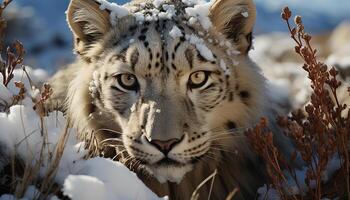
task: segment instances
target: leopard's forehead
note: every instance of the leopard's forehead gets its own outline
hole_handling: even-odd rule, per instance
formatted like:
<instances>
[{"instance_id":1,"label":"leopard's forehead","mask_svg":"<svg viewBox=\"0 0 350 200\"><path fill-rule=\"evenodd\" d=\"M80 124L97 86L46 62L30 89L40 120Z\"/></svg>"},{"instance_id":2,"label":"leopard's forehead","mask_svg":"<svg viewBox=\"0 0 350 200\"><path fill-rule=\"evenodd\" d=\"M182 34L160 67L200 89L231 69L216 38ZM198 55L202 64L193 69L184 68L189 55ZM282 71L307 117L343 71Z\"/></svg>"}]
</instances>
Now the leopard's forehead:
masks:
<instances>
[{"instance_id":1,"label":"leopard's forehead","mask_svg":"<svg viewBox=\"0 0 350 200\"><path fill-rule=\"evenodd\" d=\"M113 43L113 47L106 52L106 63L114 66L108 71L111 73L116 70L129 70L127 72L146 77L167 77L171 76L180 77L185 74L195 70L206 70L215 71L229 75L227 66L232 64L231 59L228 59L230 46L233 52L232 44L220 38L221 44L218 44L219 39L214 39L215 37L210 32L206 32L202 30L198 30L184 23L173 20L158 20L154 21L148 21L141 24L137 23L129 26L115 42L113 36L107 44ZM114 67L118 65L118 68Z\"/></svg>"}]
</instances>

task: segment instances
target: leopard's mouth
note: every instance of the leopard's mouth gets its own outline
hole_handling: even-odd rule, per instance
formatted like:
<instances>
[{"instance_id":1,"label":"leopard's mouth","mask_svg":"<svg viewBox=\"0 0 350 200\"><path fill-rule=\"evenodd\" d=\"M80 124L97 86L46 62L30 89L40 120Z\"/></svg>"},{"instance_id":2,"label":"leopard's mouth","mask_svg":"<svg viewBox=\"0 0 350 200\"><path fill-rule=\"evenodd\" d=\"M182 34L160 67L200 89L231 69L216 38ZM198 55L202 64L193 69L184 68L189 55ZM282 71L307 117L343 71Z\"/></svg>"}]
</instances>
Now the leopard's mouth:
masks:
<instances>
[{"instance_id":1,"label":"leopard's mouth","mask_svg":"<svg viewBox=\"0 0 350 200\"><path fill-rule=\"evenodd\" d=\"M162 166L172 166L176 167L177 166L181 166L186 165L170 158L166 157L164 157L164 158L156 163L155 164L155 165Z\"/></svg>"}]
</instances>

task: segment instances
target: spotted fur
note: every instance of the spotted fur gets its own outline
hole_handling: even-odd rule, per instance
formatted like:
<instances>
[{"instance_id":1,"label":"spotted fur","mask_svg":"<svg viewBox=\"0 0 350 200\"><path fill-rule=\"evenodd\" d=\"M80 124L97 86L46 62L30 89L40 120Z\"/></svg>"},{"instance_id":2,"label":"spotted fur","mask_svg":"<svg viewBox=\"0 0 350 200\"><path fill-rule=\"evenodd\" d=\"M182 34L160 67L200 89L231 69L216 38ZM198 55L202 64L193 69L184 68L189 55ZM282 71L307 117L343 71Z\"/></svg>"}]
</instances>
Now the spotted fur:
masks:
<instances>
[{"instance_id":1,"label":"spotted fur","mask_svg":"<svg viewBox=\"0 0 350 200\"><path fill-rule=\"evenodd\" d=\"M67 13L69 24L75 37L75 50L79 55L78 61L55 75L54 99L60 102L66 98L67 113L72 125L79 130L81 138L86 139L96 138L105 156L112 156L136 172L149 187L160 196L167 195L172 199L189 199L196 187L207 177L217 169L219 173L215 179L211 195L211 199L223 199L238 186L240 190L236 197L242 199L254 199L256 189L264 182L260 161L251 151L243 133L244 129L253 125L268 111L265 80L259 69L249 58L247 54L251 45L251 34L255 18L255 9L252 0L216 0L209 11L213 26L203 37L205 45L213 52L214 60L209 60L184 36L193 35L202 35L203 29L196 25L189 25L181 16L181 8L177 17L171 20L166 19L140 23L131 15L119 19L115 27L110 24L108 10L100 10L98 3L92 0L72 0ZM121 74L132 74L137 80L136 91L129 91L122 87L119 79ZM190 87L189 80L192 74L202 70L208 80L199 88ZM147 1L141 6L142 1L134 1L128 5L130 12L136 12L142 9L154 9L153 4ZM165 156L153 141L170 141L177 141ZM228 54L227 46L219 44L221 40L237 48L240 54L234 56ZM210 183L199 189L200 199L207 199ZM183 36L174 38L169 33L175 25L180 29ZM166 3L175 5L179 8L186 6L179 0L171 0ZM249 12L249 18L241 17L241 12ZM227 70L223 69L222 63L228 66ZM280 147L288 143L280 141ZM65 77L64 81L60 82L61 77Z\"/></svg>"}]
</instances>

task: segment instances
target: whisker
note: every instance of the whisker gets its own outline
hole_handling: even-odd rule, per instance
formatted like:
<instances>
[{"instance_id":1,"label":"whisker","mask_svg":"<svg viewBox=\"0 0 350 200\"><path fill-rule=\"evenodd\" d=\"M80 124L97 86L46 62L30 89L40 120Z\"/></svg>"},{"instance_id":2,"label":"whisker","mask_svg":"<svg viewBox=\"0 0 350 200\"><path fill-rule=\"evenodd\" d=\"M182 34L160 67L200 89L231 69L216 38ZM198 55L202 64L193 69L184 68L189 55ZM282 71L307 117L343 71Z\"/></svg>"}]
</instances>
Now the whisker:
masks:
<instances>
[{"instance_id":1,"label":"whisker","mask_svg":"<svg viewBox=\"0 0 350 200\"><path fill-rule=\"evenodd\" d=\"M116 141L123 142L123 140L119 138L108 138L99 142L102 143L110 141Z\"/></svg>"},{"instance_id":2,"label":"whisker","mask_svg":"<svg viewBox=\"0 0 350 200\"><path fill-rule=\"evenodd\" d=\"M228 153L237 154L237 152L235 151L231 151L227 149L212 147L211 148L215 150L227 152Z\"/></svg>"},{"instance_id":3,"label":"whisker","mask_svg":"<svg viewBox=\"0 0 350 200\"><path fill-rule=\"evenodd\" d=\"M95 130L95 133L97 133L101 131L109 131L113 133L117 133L117 134L121 135L124 133L115 130L104 128L99 129Z\"/></svg>"}]
</instances>

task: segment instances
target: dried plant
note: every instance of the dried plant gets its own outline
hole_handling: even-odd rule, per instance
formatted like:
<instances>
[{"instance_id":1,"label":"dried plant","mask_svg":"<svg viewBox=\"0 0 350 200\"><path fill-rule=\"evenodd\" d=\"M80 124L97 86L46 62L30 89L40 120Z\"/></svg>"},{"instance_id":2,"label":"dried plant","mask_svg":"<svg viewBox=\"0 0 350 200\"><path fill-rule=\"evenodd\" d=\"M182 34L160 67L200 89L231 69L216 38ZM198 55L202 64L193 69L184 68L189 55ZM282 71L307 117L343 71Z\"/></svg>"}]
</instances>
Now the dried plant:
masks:
<instances>
[{"instance_id":1,"label":"dried plant","mask_svg":"<svg viewBox=\"0 0 350 200\"><path fill-rule=\"evenodd\" d=\"M0 39L2 42L4 37L7 24L6 20L3 17L3 13L6 8L12 1L13 0L4 0L0 6Z\"/></svg>"},{"instance_id":2,"label":"dried plant","mask_svg":"<svg viewBox=\"0 0 350 200\"><path fill-rule=\"evenodd\" d=\"M2 148L0 154L0 165L6 164L0 170L0 196L3 194L13 194L16 199L21 199L27 190L29 186L34 185L39 191L39 193L34 195L31 199L47 199L54 194L58 195L64 199L59 187L55 184L54 179L68 139L69 133L68 123L51 153L49 148L48 135L45 125L45 117L47 113L44 109L44 104L50 97L53 91L49 84L44 84L38 97L38 99L32 99L34 103L34 108L37 112L40 118L40 132L42 140L40 151L36 155L32 155L32 159L27 158L23 159L16 153L16 149L21 145L25 145L26 139L32 135L30 134L38 134L38 132L33 132L25 137L15 145L15 150L11 155L3 154ZM3 78L3 83L7 88L14 76L14 70L19 67L21 67L26 75L31 84L31 80L24 66L22 65L25 53L24 47L19 41L15 41L11 48L8 46L4 52L4 39L6 31L6 21L3 17L3 13L6 8L13 0L4 0L0 6L0 73ZM6 105L7 108L13 105L20 104L27 96L27 90L23 82L19 82L15 81L14 84L19 90L18 94L13 96L11 105ZM46 173L40 176L40 168L44 165L48 166L47 167ZM32 162L34 158L36 162Z\"/></svg>"},{"instance_id":3,"label":"dried plant","mask_svg":"<svg viewBox=\"0 0 350 200\"><path fill-rule=\"evenodd\" d=\"M41 116L46 116L48 112L45 108L45 103L51 96L53 92L53 90L49 83L44 83L44 84L41 91L39 98L35 100L35 104L33 108L33 109L37 111L37 113Z\"/></svg>"},{"instance_id":4,"label":"dried plant","mask_svg":"<svg viewBox=\"0 0 350 200\"><path fill-rule=\"evenodd\" d=\"M4 60L0 59L0 73L2 74L3 78L3 83L6 87L8 85L13 78L14 77L13 73L16 67L22 65L25 52L24 49L23 45L18 41L17 41L13 44L13 48L8 47L6 51L6 61L2 61Z\"/></svg>"},{"instance_id":5,"label":"dried plant","mask_svg":"<svg viewBox=\"0 0 350 200\"><path fill-rule=\"evenodd\" d=\"M334 67L330 68L325 64L319 61L316 56L317 50L312 47L311 43L312 37L306 32L300 16L296 16L294 20L295 27L292 27L289 20L292 16L291 12L287 7L283 9L282 18L286 23L292 38L296 44L295 51L304 61L303 69L308 73L308 77L311 81L312 94L310 102L302 109L292 112L291 117L279 117L278 123L283 129L286 135L293 140L296 150L292 159L296 158L299 153L307 168L305 182L308 187L307 199L321 199L332 190L331 195L344 199L349 199L350 189L349 161L350 129L350 114L346 105L339 102L337 95L337 91L342 83L337 78L338 72ZM274 188L278 191L282 199L303 199L303 195L295 196L288 196L288 191L282 187L287 184L283 170L287 170L297 184L296 170L287 164L272 142L272 133L268 130L266 120L262 120L260 124L253 129L249 130L248 133L251 143L257 153L263 157L266 162L268 175ZM342 176L326 187L322 179L329 162L335 156L339 156ZM336 188L343 185L342 189ZM284 165L284 169L280 167Z\"/></svg>"},{"instance_id":6,"label":"dried plant","mask_svg":"<svg viewBox=\"0 0 350 200\"><path fill-rule=\"evenodd\" d=\"M3 16L3 13L6 8L12 1L13 0L4 0L1 5L0 8L0 44L1 42L0 49L0 55L1 53L0 62L0 74L2 75L3 79L3 83L6 87L14 77L13 73L16 67L22 65L25 53L24 47L23 46L21 42L17 41L15 41L11 48L7 47L5 52L3 52L4 46L4 40L6 29L6 25L7 27L6 21ZM5 59L3 61L3 57L4 55Z\"/></svg>"}]
</instances>

